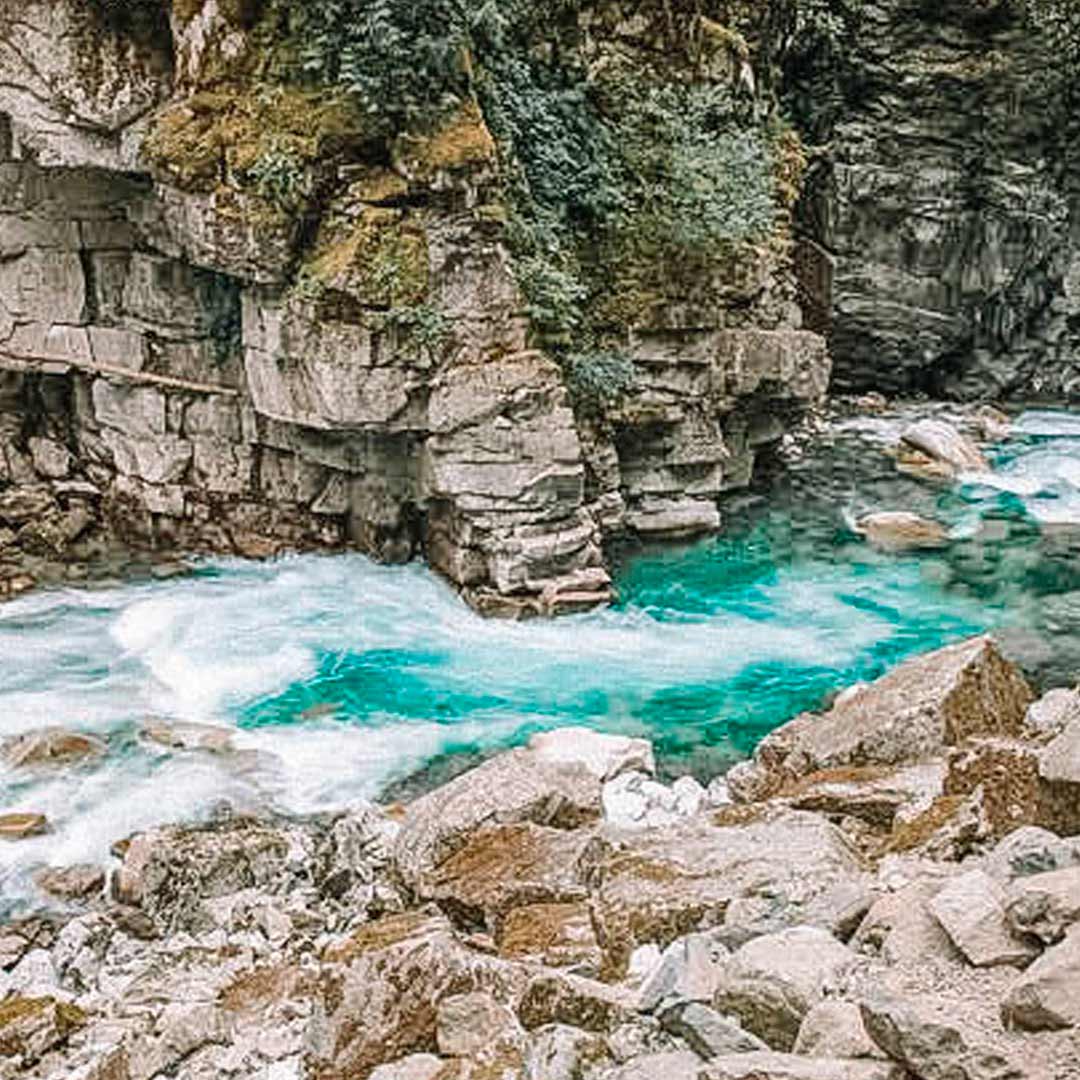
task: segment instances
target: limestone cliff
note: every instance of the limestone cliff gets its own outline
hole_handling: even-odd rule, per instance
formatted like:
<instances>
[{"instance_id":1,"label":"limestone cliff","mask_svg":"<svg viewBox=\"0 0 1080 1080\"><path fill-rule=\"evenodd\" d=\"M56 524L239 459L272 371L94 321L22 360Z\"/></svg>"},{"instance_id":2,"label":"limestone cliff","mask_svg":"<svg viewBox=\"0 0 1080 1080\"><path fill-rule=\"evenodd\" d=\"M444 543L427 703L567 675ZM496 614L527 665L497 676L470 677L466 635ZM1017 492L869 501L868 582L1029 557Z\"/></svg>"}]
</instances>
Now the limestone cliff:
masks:
<instances>
[{"instance_id":1,"label":"limestone cliff","mask_svg":"<svg viewBox=\"0 0 1080 1080\"><path fill-rule=\"evenodd\" d=\"M2 0L0 14L0 560L8 593L23 588L54 559L80 564L99 552L97 520L134 545L261 555L289 548L356 546L384 560L423 554L485 612L512 614L586 607L609 598L603 540L628 528L650 536L684 535L718 527L717 496L750 480L756 449L779 439L786 422L824 393L829 365L822 338L799 330L786 201L763 241L707 251L690 270L621 252L592 254L598 301L620 311L604 323L633 367L626 388L599 404L582 403L522 294L507 241L507 162L473 96L426 125L377 132L349 94L280 76L290 61L287 4L84 0ZM596 67L654 64L663 5L583 5L569 33ZM692 78L723 87L747 78L745 46L722 39L717 62Z\"/></svg>"},{"instance_id":2,"label":"limestone cliff","mask_svg":"<svg viewBox=\"0 0 1080 1080\"><path fill-rule=\"evenodd\" d=\"M821 148L802 215L808 238L803 250L814 325L830 334L837 387L971 397L1041 396L1074 399L1080 391L1080 133L1076 121L1080 10L1055 0L960 0L934 4L903 0L837 1L829 33L808 33L790 50L786 70L789 105L807 139Z\"/></svg>"}]
</instances>

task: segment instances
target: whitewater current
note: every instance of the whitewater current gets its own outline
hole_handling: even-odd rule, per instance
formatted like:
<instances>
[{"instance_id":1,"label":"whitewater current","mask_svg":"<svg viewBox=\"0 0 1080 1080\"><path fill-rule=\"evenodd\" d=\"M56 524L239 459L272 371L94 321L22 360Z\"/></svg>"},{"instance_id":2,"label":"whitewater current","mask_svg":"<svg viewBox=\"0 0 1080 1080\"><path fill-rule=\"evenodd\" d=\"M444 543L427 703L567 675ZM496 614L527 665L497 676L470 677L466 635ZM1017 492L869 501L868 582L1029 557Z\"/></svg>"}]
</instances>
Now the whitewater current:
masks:
<instances>
[{"instance_id":1,"label":"whitewater current","mask_svg":"<svg viewBox=\"0 0 1080 1080\"><path fill-rule=\"evenodd\" d=\"M440 765L523 741L533 731L572 723L643 735L656 741L667 774L689 771L707 779L750 751L762 734L855 681L873 678L906 657L983 630L994 630L1035 677L1059 683L1080 667L1075 647L1080 620L1080 415L1029 411L993 455L993 469L943 488L900 477L882 447L896 439L900 420L874 419L841 425L767 496L747 496L728 506L726 534L694 545L629 551L618 562L619 603L610 609L548 622L486 622L465 607L452 589L423 566L380 567L357 555L291 557L265 564L214 559L184 578L42 592L0 607L0 738L54 724L107 736L110 752L100 761L50 772L0 771L0 810L44 812L53 826L46 836L0 846L0 899L18 899L30 867L101 860L114 840L154 824L259 809L307 813L381 795L420 772L431 782ZM943 552L903 555L875 553L851 532L850 522L865 510L901 508L933 514L950 528L954 542ZM149 717L215 724L233 730L236 753L173 752L137 737Z\"/></svg>"}]
</instances>

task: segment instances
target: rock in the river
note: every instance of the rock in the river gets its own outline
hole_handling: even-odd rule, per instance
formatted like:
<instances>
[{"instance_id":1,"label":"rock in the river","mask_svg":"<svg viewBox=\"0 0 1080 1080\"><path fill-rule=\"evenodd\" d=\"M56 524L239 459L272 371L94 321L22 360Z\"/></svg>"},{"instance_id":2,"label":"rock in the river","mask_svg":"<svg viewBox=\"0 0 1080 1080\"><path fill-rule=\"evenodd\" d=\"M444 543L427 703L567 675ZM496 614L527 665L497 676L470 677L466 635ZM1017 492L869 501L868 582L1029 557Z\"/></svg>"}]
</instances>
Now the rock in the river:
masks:
<instances>
[{"instance_id":1,"label":"rock in the river","mask_svg":"<svg viewBox=\"0 0 1080 1080\"><path fill-rule=\"evenodd\" d=\"M1010 888L1007 895L1006 908L1009 921L1018 933L1033 935L1048 945L1060 941L1074 924L1080 922L1080 865L1064 869L1020 878Z\"/></svg>"},{"instance_id":2,"label":"rock in the river","mask_svg":"<svg viewBox=\"0 0 1080 1080\"><path fill-rule=\"evenodd\" d=\"M568 764L544 760L526 748L499 755L410 804L394 850L398 866L406 883L416 883L467 844L470 834L486 826L528 822L560 828L572 828L600 816L600 781L579 761Z\"/></svg>"},{"instance_id":3,"label":"rock in the river","mask_svg":"<svg viewBox=\"0 0 1080 1080\"><path fill-rule=\"evenodd\" d=\"M849 949L822 929L800 926L782 932L756 938L742 947L726 962L714 1000L717 1008L738 1018L744 1027L775 1049L790 1051L794 1045L804 1017L814 1005L819 1003L827 990L837 988L843 976L854 964L856 957Z\"/></svg>"},{"instance_id":4,"label":"rock in the river","mask_svg":"<svg viewBox=\"0 0 1080 1080\"><path fill-rule=\"evenodd\" d=\"M102 892L105 882L105 872L101 867L90 864L81 864L60 868L48 868L40 871L34 875L34 882L43 892L60 899L74 901L88 899Z\"/></svg>"},{"instance_id":5,"label":"rock in the river","mask_svg":"<svg viewBox=\"0 0 1080 1080\"><path fill-rule=\"evenodd\" d=\"M977 637L910 660L873 683L840 700L824 715L804 714L768 735L759 745L752 761L735 767L727 776L736 799L755 800L777 793L786 784L811 772L847 766L915 764L943 756L944 749L974 735L1018 733L1033 695L1022 675L1000 652L989 637Z\"/></svg>"},{"instance_id":6,"label":"rock in the river","mask_svg":"<svg viewBox=\"0 0 1080 1080\"><path fill-rule=\"evenodd\" d=\"M949 532L939 523L910 512L898 511L882 511L865 515L857 520L855 530L865 537L870 544L883 550L896 552L912 550L936 549L949 545Z\"/></svg>"},{"instance_id":7,"label":"rock in the river","mask_svg":"<svg viewBox=\"0 0 1080 1080\"><path fill-rule=\"evenodd\" d=\"M43 834L48 831L49 824L46 816L38 813L14 812L0 815L0 838L8 840L20 840Z\"/></svg>"},{"instance_id":8,"label":"rock in the river","mask_svg":"<svg viewBox=\"0 0 1080 1080\"><path fill-rule=\"evenodd\" d=\"M989 465L985 457L973 442L950 424L942 420L923 419L909 426L902 433L898 459L902 468L922 474L951 477L968 472L978 473L988 471Z\"/></svg>"},{"instance_id":9,"label":"rock in the river","mask_svg":"<svg viewBox=\"0 0 1080 1080\"><path fill-rule=\"evenodd\" d=\"M922 1080L1023 1080L1023 1072L1005 1056L986 1046L979 1032L969 1032L935 1017L923 1006L882 995L865 1001L859 1006L867 1032L882 1051Z\"/></svg>"},{"instance_id":10,"label":"rock in the river","mask_svg":"<svg viewBox=\"0 0 1080 1080\"><path fill-rule=\"evenodd\" d=\"M930 902L929 909L967 959L976 966L1014 965L1022 966L1038 955L1038 949L1014 933L1006 917L1004 890L981 870L975 869L951 880Z\"/></svg>"},{"instance_id":11,"label":"rock in the river","mask_svg":"<svg viewBox=\"0 0 1080 1080\"><path fill-rule=\"evenodd\" d=\"M60 728L46 728L25 733L8 739L0 752L7 763L14 767L51 766L98 758L106 752L106 744L96 736Z\"/></svg>"},{"instance_id":12,"label":"rock in the river","mask_svg":"<svg viewBox=\"0 0 1080 1080\"><path fill-rule=\"evenodd\" d=\"M139 733L143 738L168 749L180 750L197 749L220 753L231 749L233 732L228 729L212 725L188 722L180 722L154 717L146 719L140 726Z\"/></svg>"},{"instance_id":13,"label":"rock in the river","mask_svg":"<svg viewBox=\"0 0 1080 1080\"><path fill-rule=\"evenodd\" d=\"M1063 941L1051 948L1025 971L1011 988L1002 1005L1002 1019L1007 1026L1027 1031L1058 1030L1080 1026L1080 929L1074 929Z\"/></svg>"}]
</instances>

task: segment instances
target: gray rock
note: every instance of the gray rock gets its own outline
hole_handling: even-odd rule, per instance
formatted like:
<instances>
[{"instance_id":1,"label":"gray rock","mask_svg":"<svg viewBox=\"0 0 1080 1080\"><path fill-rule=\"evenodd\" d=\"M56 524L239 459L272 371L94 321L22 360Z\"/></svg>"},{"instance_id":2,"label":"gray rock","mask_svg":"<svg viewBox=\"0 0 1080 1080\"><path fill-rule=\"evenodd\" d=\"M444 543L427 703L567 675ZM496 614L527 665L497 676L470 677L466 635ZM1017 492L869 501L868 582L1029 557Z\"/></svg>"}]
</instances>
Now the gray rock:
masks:
<instances>
[{"instance_id":1,"label":"gray rock","mask_svg":"<svg viewBox=\"0 0 1080 1080\"><path fill-rule=\"evenodd\" d=\"M1014 965L1022 966L1038 955L1038 949L1015 934L1006 918L1004 890L981 870L975 869L953 879L928 903L929 910L941 924L954 943L974 966Z\"/></svg>"},{"instance_id":2,"label":"gray rock","mask_svg":"<svg viewBox=\"0 0 1080 1080\"><path fill-rule=\"evenodd\" d=\"M1076 991L1080 983L1080 931L1074 930L1060 943L1051 948L1025 971L1009 991L1002 1005L1002 1020L1009 1027L1029 1031L1056 1030L1080 1026L1080 994Z\"/></svg>"},{"instance_id":3,"label":"gray rock","mask_svg":"<svg viewBox=\"0 0 1080 1080\"><path fill-rule=\"evenodd\" d=\"M883 1057L882 1052L867 1034L858 1005L851 1001L827 1000L814 1005L803 1019L793 1051L796 1054L814 1057L851 1058Z\"/></svg>"},{"instance_id":4,"label":"gray rock","mask_svg":"<svg viewBox=\"0 0 1080 1080\"><path fill-rule=\"evenodd\" d=\"M639 993L639 1008L645 1012L653 1012L664 1003L675 1001L711 1002L718 986L729 951L717 938L716 934L693 934L672 942L663 953L659 964L643 983Z\"/></svg>"},{"instance_id":5,"label":"gray rock","mask_svg":"<svg viewBox=\"0 0 1080 1080\"><path fill-rule=\"evenodd\" d=\"M717 1008L738 1018L746 1029L761 1038L772 1048L788 1051L794 1046L802 1021L811 1008L823 1000L826 990L837 987L857 959L851 951L825 931L811 927L796 927L786 931L757 938L743 946L727 962L714 1001Z\"/></svg>"},{"instance_id":6,"label":"gray rock","mask_svg":"<svg viewBox=\"0 0 1080 1080\"><path fill-rule=\"evenodd\" d=\"M1026 728L1039 735L1052 738L1060 734L1070 722L1080 717L1080 693L1075 689L1056 688L1049 691L1029 706L1025 719Z\"/></svg>"},{"instance_id":7,"label":"gray rock","mask_svg":"<svg viewBox=\"0 0 1080 1080\"><path fill-rule=\"evenodd\" d=\"M754 1052L713 1060L701 1075L701 1080L812 1080L906 1080L902 1070L886 1062L820 1057L812 1057L772 1052Z\"/></svg>"},{"instance_id":8,"label":"gray rock","mask_svg":"<svg viewBox=\"0 0 1080 1080\"><path fill-rule=\"evenodd\" d=\"M931 1014L925 1007L894 998L879 997L861 1002L860 1007L864 1024L869 1035L885 1054L923 1080L1022 1080L1024 1074L1009 1059L986 1045L981 1033L967 1033Z\"/></svg>"},{"instance_id":9,"label":"gray rock","mask_svg":"<svg viewBox=\"0 0 1080 1080\"><path fill-rule=\"evenodd\" d=\"M1064 835L1075 835L1080 832L1080 718L1070 721L1058 736L1044 748L1039 757L1038 768L1040 787L1040 823Z\"/></svg>"},{"instance_id":10,"label":"gray rock","mask_svg":"<svg viewBox=\"0 0 1080 1080\"><path fill-rule=\"evenodd\" d=\"M606 1041L601 1036L562 1024L553 1024L533 1031L527 1062L527 1080L578 1080L588 1068L609 1059Z\"/></svg>"},{"instance_id":11,"label":"gray rock","mask_svg":"<svg viewBox=\"0 0 1080 1080\"><path fill-rule=\"evenodd\" d=\"M901 436L901 461L903 461L903 450L908 447L928 459L933 465L953 474L988 471L989 465L986 459L971 440L945 421L925 419L916 422L905 429Z\"/></svg>"},{"instance_id":12,"label":"gray rock","mask_svg":"<svg viewBox=\"0 0 1080 1080\"><path fill-rule=\"evenodd\" d=\"M520 1046L524 1045L524 1034L513 1013L487 993L477 991L472 993L448 996L439 1001L436 1012L436 1038L440 1054L450 1057L478 1057L491 1048L500 1045Z\"/></svg>"},{"instance_id":13,"label":"gray rock","mask_svg":"<svg viewBox=\"0 0 1080 1080\"><path fill-rule=\"evenodd\" d=\"M705 1060L732 1054L768 1050L767 1044L742 1028L738 1023L709 1007L698 1002L691 1001L677 1004L665 1009L660 1016L661 1023L668 1032L684 1040L689 1047Z\"/></svg>"},{"instance_id":14,"label":"gray rock","mask_svg":"<svg viewBox=\"0 0 1080 1080\"><path fill-rule=\"evenodd\" d=\"M1048 830L1035 826L1023 826L1002 839L982 861L983 868L990 877L1003 884L1008 884L1012 879L1042 874L1080 864L1080 855L1075 844L1061 838Z\"/></svg>"},{"instance_id":15,"label":"gray rock","mask_svg":"<svg viewBox=\"0 0 1080 1080\"><path fill-rule=\"evenodd\" d=\"M1080 918L1080 865L1065 869L1026 877L1017 880L1007 892L1006 905L1008 919L1018 933L1034 935L1047 945L1059 941Z\"/></svg>"},{"instance_id":16,"label":"gray rock","mask_svg":"<svg viewBox=\"0 0 1080 1080\"><path fill-rule=\"evenodd\" d=\"M696 1055L687 1051L673 1051L643 1056L613 1070L599 1074L601 1080L684 1080L700 1080L702 1073L702 1062Z\"/></svg>"}]
</instances>

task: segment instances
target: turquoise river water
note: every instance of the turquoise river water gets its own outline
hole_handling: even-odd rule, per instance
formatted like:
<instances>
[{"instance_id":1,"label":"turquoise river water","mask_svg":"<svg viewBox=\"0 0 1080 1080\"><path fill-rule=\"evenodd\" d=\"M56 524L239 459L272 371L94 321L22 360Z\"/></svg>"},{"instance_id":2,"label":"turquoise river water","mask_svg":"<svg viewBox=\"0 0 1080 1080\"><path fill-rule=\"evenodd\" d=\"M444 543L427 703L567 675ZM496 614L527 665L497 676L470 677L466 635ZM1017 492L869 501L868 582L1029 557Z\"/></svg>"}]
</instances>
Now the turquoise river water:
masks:
<instances>
[{"instance_id":1,"label":"turquoise river water","mask_svg":"<svg viewBox=\"0 0 1080 1080\"><path fill-rule=\"evenodd\" d=\"M1074 681L1080 655L1080 415L1028 411L993 454L993 470L945 487L900 477L886 453L904 418L863 419L842 424L765 496L749 494L727 505L725 536L686 546L622 552L617 573L620 602L609 610L543 623L486 622L468 611L449 587L422 566L379 567L358 556L290 558L268 564L214 560L186 578L37 593L0 608L0 737L57 723L109 735L111 753L93 765L51 774L0 773L0 809L44 811L54 824L51 834L0 849L0 897L11 901L33 863L64 864L101 856L113 839L160 821L202 818L226 806L306 812L429 784L446 763L520 742L533 730L573 723L655 739L668 775L691 770L706 780L749 751L765 732L855 681L874 678L905 657L990 628L1042 685ZM849 529L853 517L872 508L930 512L950 526L954 542L943 552L895 556L872 551ZM137 724L151 715L234 727L238 754L168 753L136 739Z\"/></svg>"}]
</instances>

